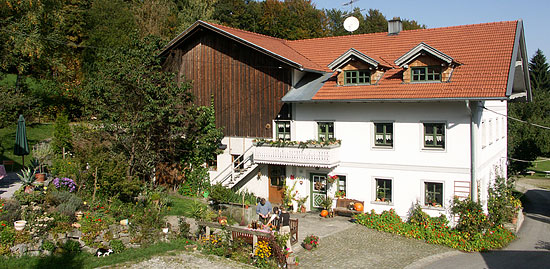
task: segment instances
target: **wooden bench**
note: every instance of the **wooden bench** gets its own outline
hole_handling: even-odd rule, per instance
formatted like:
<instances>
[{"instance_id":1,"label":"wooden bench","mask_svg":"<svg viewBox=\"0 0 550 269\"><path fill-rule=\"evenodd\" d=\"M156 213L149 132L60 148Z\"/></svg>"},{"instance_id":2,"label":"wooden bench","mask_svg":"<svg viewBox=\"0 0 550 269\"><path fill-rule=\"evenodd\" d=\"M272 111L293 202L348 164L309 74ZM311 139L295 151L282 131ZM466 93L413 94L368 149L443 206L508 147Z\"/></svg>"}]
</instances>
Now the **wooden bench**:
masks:
<instances>
[{"instance_id":1,"label":"wooden bench","mask_svg":"<svg viewBox=\"0 0 550 269\"><path fill-rule=\"evenodd\" d=\"M350 205L351 203L355 204L356 203L362 203L364 208L364 202L359 200L343 198L338 198L337 200L336 207L333 209L334 213L340 216L351 216L355 214L363 213L362 211L358 211L354 209L350 209Z\"/></svg>"}]
</instances>

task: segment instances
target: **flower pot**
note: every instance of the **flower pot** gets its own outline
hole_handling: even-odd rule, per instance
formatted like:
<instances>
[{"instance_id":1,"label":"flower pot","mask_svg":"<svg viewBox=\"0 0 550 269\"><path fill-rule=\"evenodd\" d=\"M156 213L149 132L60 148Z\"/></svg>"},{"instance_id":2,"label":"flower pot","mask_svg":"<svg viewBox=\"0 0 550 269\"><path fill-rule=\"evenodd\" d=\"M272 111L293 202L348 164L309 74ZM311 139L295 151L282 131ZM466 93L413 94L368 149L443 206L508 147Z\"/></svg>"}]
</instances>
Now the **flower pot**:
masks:
<instances>
[{"instance_id":1,"label":"flower pot","mask_svg":"<svg viewBox=\"0 0 550 269\"><path fill-rule=\"evenodd\" d=\"M75 213L75 214L77 220L81 220L83 216L83 212L79 211Z\"/></svg>"},{"instance_id":2,"label":"flower pot","mask_svg":"<svg viewBox=\"0 0 550 269\"><path fill-rule=\"evenodd\" d=\"M36 182L41 183L43 183L45 181L46 175L45 173L37 173L35 174Z\"/></svg>"},{"instance_id":3,"label":"flower pot","mask_svg":"<svg viewBox=\"0 0 550 269\"><path fill-rule=\"evenodd\" d=\"M313 245L309 244L304 244L304 248L307 250L312 250L313 249Z\"/></svg>"},{"instance_id":4,"label":"flower pot","mask_svg":"<svg viewBox=\"0 0 550 269\"><path fill-rule=\"evenodd\" d=\"M515 218L512 218L511 223L515 225L516 223L517 225L517 217L513 217Z\"/></svg>"},{"instance_id":5,"label":"flower pot","mask_svg":"<svg viewBox=\"0 0 550 269\"><path fill-rule=\"evenodd\" d=\"M25 189L25 193L28 193L29 194L33 192L34 188L33 186L26 186Z\"/></svg>"},{"instance_id":6,"label":"flower pot","mask_svg":"<svg viewBox=\"0 0 550 269\"><path fill-rule=\"evenodd\" d=\"M165 234L167 234L169 230L169 228L162 228L162 232Z\"/></svg>"},{"instance_id":7,"label":"flower pot","mask_svg":"<svg viewBox=\"0 0 550 269\"><path fill-rule=\"evenodd\" d=\"M300 208L301 213L306 213L306 207L305 206L301 206L301 210Z\"/></svg>"},{"instance_id":8,"label":"flower pot","mask_svg":"<svg viewBox=\"0 0 550 269\"><path fill-rule=\"evenodd\" d=\"M27 222L24 220L19 220L14 222L14 226L15 230L20 231L22 231L25 227Z\"/></svg>"},{"instance_id":9,"label":"flower pot","mask_svg":"<svg viewBox=\"0 0 550 269\"><path fill-rule=\"evenodd\" d=\"M128 219L124 219L120 221L120 225L127 226L128 224Z\"/></svg>"}]
</instances>

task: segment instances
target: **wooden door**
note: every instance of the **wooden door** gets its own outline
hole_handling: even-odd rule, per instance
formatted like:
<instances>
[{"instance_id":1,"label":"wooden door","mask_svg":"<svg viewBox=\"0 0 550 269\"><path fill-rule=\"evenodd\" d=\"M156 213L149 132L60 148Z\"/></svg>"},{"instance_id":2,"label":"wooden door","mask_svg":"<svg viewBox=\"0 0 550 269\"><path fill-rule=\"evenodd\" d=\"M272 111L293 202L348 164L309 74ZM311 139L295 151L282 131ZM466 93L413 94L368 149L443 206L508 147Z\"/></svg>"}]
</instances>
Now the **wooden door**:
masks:
<instances>
[{"instance_id":1,"label":"wooden door","mask_svg":"<svg viewBox=\"0 0 550 269\"><path fill-rule=\"evenodd\" d=\"M286 172L285 174L286 166L281 166L271 165L268 167L269 185L269 201L273 204L282 204L282 198L284 191L284 184L286 177Z\"/></svg>"},{"instance_id":2,"label":"wooden door","mask_svg":"<svg viewBox=\"0 0 550 269\"><path fill-rule=\"evenodd\" d=\"M311 204L312 208L322 208L321 203L326 197L327 195L327 175L325 174L311 174Z\"/></svg>"}]
</instances>

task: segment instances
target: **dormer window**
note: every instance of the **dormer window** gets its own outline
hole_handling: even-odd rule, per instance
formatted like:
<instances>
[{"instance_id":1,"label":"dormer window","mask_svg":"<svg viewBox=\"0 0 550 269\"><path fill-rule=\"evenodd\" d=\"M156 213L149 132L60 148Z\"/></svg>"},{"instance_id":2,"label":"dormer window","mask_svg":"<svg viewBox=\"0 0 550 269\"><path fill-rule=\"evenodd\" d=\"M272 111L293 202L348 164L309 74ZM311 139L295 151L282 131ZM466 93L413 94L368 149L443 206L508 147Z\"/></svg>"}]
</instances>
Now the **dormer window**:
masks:
<instances>
[{"instance_id":1,"label":"dormer window","mask_svg":"<svg viewBox=\"0 0 550 269\"><path fill-rule=\"evenodd\" d=\"M370 84L370 75L371 75L369 70L346 70L348 71L344 71L344 84L347 85L366 85Z\"/></svg>"},{"instance_id":2,"label":"dormer window","mask_svg":"<svg viewBox=\"0 0 550 269\"><path fill-rule=\"evenodd\" d=\"M451 57L436 49L424 43L421 43L394 61L398 66L404 68L403 77L403 83L426 82L450 82L450 75L455 67L460 64Z\"/></svg>"},{"instance_id":3,"label":"dormer window","mask_svg":"<svg viewBox=\"0 0 550 269\"><path fill-rule=\"evenodd\" d=\"M441 68L432 66L424 66L422 67L412 67L411 70L411 81L414 82L438 81L441 81Z\"/></svg>"}]
</instances>

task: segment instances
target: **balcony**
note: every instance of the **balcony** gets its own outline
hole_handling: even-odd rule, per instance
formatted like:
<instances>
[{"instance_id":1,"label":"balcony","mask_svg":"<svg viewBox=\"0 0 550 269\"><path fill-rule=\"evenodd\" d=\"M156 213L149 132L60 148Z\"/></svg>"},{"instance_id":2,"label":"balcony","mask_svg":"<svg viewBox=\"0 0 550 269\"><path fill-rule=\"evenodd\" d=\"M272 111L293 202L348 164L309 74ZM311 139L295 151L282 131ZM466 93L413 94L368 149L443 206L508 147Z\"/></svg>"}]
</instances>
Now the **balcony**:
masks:
<instances>
[{"instance_id":1,"label":"balcony","mask_svg":"<svg viewBox=\"0 0 550 269\"><path fill-rule=\"evenodd\" d=\"M254 148L254 163L296 166L310 167L329 168L335 167L340 162L339 155L339 151L340 145L313 146L283 145L285 146L275 145L265 145L256 144Z\"/></svg>"}]
</instances>

